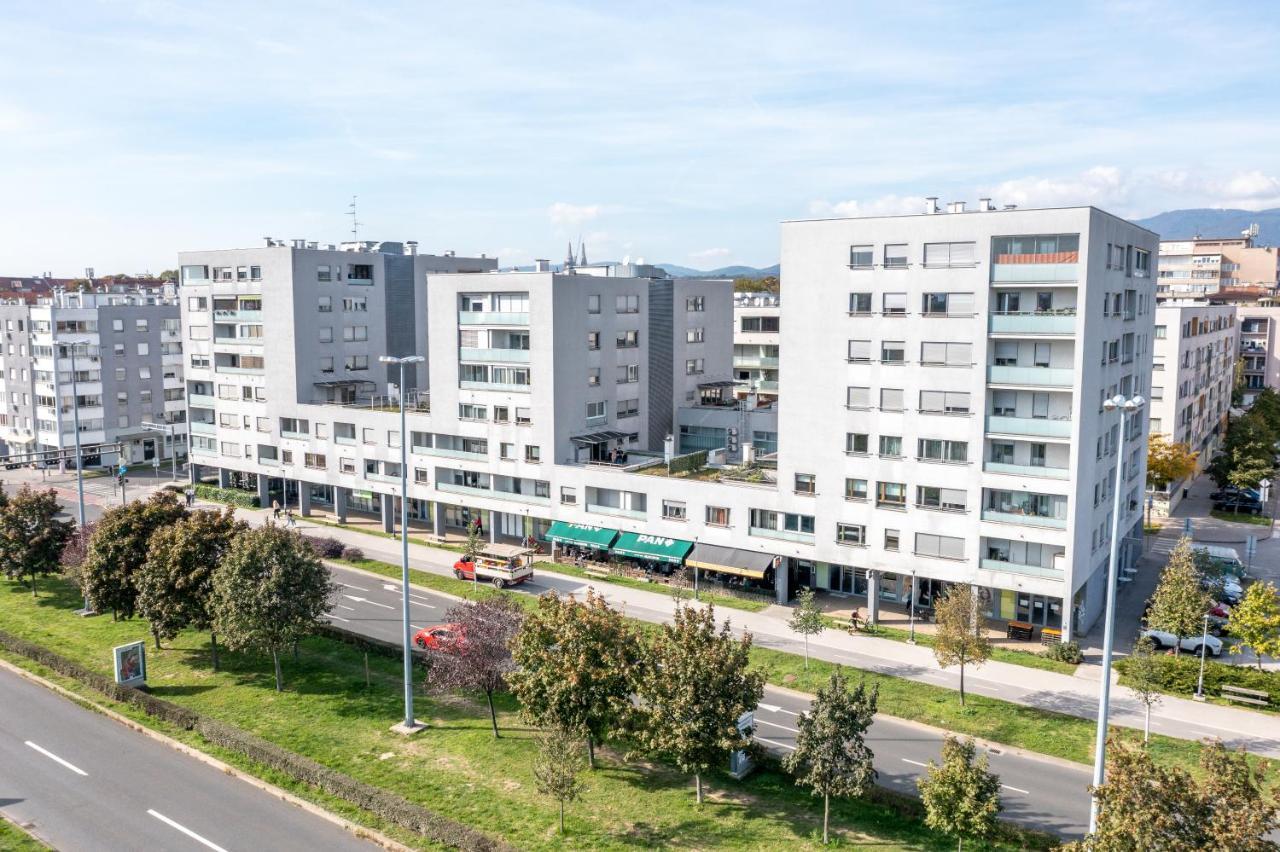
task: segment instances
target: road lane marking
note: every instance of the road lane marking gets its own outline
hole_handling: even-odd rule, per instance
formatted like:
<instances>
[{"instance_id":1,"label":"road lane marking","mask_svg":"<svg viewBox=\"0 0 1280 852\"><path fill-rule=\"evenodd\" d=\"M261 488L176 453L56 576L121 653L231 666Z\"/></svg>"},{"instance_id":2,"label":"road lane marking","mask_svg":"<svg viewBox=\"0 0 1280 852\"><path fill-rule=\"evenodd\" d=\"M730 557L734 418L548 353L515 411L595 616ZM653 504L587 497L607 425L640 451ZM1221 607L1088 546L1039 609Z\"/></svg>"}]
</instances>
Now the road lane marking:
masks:
<instances>
[{"instance_id":1,"label":"road lane marking","mask_svg":"<svg viewBox=\"0 0 1280 852\"><path fill-rule=\"evenodd\" d=\"M756 719L756 724L765 725L798 734L799 733L797 729L760 719Z\"/></svg>"},{"instance_id":2,"label":"road lane marking","mask_svg":"<svg viewBox=\"0 0 1280 852\"><path fill-rule=\"evenodd\" d=\"M788 710L777 705L769 704L761 702L757 706L758 708L767 712L776 713L781 713L797 717L802 714Z\"/></svg>"},{"instance_id":3,"label":"road lane marking","mask_svg":"<svg viewBox=\"0 0 1280 852\"><path fill-rule=\"evenodd\" d=\"M218 852L227 852L227 850L171 819L159 813L153 809L148 809L147 813L152 816L209 848Z\"/></svg>"},{"instance_id":4,"label":"road lane marking","mask_svg":"<svg viewBox=\"0 0 1280 852\"><path fill-rule=\"evenodd\" d=\"M336 619L345 623L350 623L350 620L336 615L337 614L330 613L326 616L329 618Z\"/></svg>"},{"instance_id":5,"label":"road lane marking","mask_svg":"<svg viewBox=\"0 0 1280 852\"><path fill-rule=\"evenodd\" d=\"M362 603L367 603L379 607L387 609L394 610L393 606L380 603L360 597L348 595L342 595L346 598L355 602Z\"/></svg>"},{"instance_id":6,"label":"road lane marking","mask_svg":"<svg viewBox=\"0 0 1280 852\"><path fill-rule=\"evenodd\" d=\"M1001 787L1024 795L1030 795L1029 791L1009 785L1005 784L1001 784Z\"/></svg>"},{"instance_id":7,"label":"road lane marking","mask_svg":"<svg viewBox=\"0 0 1280 852\"><path fill-rule=\"evenodd\" d=\"M33 742L29 741L24 741L27 746L81 776L87 777L88 773L82 770L73 764L65 760Z\"/></svg>"},{"instance_id":8,"label":"road lane marking","mask_svg":"<svg viewBox=\"0 0 1280 852\"><path fill-rule=\"evenodd\" d=\"M755 739L778 747L790 750L796 750L795 746L790 745L772 740L756 735Z\"/></svg>"},{"instance_id":9,"label":"road lane marking","mask_svg":"<svg viewBox=\"0 0 1280 852\"><path fill-rule=\"evenodd\" d=\"M899 758L904 762L918 767L927 768L927 764L921 762L906 758Z\"/></svg>"},{"instance_id":10,"label":"road lane marking","mask_svg":"<svg viewBox=\"0 0 1280 852\"><path fill-rule=\"evenodd\" d=\"M370 591L369 589L338 581L338 585L342 585L343 586L354 590L366 592Z\"/></svg>"},{"instance_id":11,"label":"road lane marking","mask_svg":"<svg viewBox=\"0 0 1280 852\"><path fill-rule=\"evenodd\" d=\"M341 604L337 604L337 607L340 608L351 611L355 611L356 608Z\"/></svg>"}]
</instances>

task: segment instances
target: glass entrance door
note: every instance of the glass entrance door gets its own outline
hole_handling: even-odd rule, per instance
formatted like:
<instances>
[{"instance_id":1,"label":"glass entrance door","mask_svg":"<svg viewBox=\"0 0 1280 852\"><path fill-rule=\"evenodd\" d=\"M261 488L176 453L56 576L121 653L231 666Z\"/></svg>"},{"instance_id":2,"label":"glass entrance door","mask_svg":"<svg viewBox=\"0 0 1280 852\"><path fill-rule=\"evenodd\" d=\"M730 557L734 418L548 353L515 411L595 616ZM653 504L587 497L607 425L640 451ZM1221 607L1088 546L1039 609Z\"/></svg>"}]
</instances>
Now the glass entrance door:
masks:
<instances>
[{"instance_id":1,"label":"glass entrance door","mask_svg":"<svg viewBox=\"0 0 1280 852\"><path fill-rule=\"evenodd\" d=\"M1017 620L1044 627L1060 628L1062 623L1061 599L1044 596L1019 593L1017 597L1016 608L1016 616Z\"/></svg>"}]
</instances>

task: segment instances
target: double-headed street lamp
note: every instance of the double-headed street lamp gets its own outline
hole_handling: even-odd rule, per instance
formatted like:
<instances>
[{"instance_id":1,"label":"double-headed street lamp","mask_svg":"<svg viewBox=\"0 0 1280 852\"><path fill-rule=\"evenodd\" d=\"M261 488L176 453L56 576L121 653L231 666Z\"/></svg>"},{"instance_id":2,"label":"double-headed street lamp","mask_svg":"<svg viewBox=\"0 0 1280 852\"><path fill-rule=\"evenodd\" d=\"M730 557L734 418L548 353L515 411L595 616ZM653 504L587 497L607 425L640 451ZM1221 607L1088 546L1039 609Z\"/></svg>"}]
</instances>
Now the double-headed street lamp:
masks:
<instances>
[{"instance_id":1,"label":"double-headed street lamp","mask_svg":"<svg viewBox=\"0 0 1280 852\"><path fill-rule=\"evenodd\" d=\"M1107 411L1119 410L1121 415L1119 439L1117 443L1117 462L1114 482L1111 527L1111 543L1107 571L1107 580L1101 688L1098 710L1093 778L1094 793L1091 802L1089 832L1094 833L1097 827L1100 805L1097 791L1105 780L1105 756L1109 708L1118 566L1122 536L1120 532L1122 497L1121 493L1125 463L1126 431L1130 417L1137 415L1146 403L1140 395L1127 399L1122 394L1103 401L1103 408Z\"/></svg>"},{"instance_id":2,"label":"double-headed street lamp","mask_svg":"<svg viewBox=\"0 0 1280 852\"><path fill-rule=\"evenodd\" d=\"M399 389L400 439L401 447L401 513L402 577L403 650L404 704L404 721L395 729L406 734L412 733L424 727L414 718L413 695L409 581L407 471L407 454L408 436L406 430L405 395L405 365L423 362L425 358L419 355L398 357L385 355L378 359L382 363L399 365Z\"/></svg>"}]
</instances>

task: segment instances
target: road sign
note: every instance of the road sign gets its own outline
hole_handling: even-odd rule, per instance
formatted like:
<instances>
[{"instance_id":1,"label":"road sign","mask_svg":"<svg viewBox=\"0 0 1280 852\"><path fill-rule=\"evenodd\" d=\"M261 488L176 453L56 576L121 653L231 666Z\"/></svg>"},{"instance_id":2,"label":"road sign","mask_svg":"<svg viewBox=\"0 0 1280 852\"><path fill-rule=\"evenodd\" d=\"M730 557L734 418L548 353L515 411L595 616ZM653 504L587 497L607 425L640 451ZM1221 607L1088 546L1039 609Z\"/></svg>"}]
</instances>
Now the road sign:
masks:
<instances>
[{"instance_id":1,"label":"road sign","mask_svg":"<svg viewBox=\"0 0 1280 852\"><path fill-rule=\"evenodd\" d=\"M1185 536L1191 537L1193 533L1193 526L1191 517L1184 520L1184 529L1183 531Z\"/></svg>"},{"instance_id":2,"label":"road sign","mask_svg":"<svg viewBox=\"0 0 1280 852\"><path fill-rule=\"evenodd\" d=\"M1247 556L1252 557L1256 555L1257 549L1257 536L1251 535L1247 537L1245 550Z\"/></svg>"}]
</instances>

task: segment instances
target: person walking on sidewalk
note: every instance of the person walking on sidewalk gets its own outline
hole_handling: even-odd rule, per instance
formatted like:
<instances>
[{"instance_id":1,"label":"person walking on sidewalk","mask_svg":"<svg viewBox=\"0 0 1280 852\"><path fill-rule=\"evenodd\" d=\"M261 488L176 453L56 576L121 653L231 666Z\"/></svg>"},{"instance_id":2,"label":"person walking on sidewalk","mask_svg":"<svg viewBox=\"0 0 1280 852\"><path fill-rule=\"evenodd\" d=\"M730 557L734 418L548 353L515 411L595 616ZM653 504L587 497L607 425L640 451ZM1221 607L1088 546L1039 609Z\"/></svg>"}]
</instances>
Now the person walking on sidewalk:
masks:
<instances>
[{"instance_id":1,"label":"person walking on sidewalk","mask_svg":"<svg viewBox=\"0 0 1280 852\"><path fill-rule=\"evenodd\" d=\"M292 509L291 508L286 511L287 527L294 528L296 525L295 517Z\"/></svg>"},{"instance_id":2,"label":"person walking on sidewalk","mask_svg":"<svg viewBox=\"0 0 1280 852\"><path fill-rule=\"evenodd\" d=\"M280 505L278 500L272 500L273 519L278 520L281 512Z\"/></svg>"}]
</instances>

